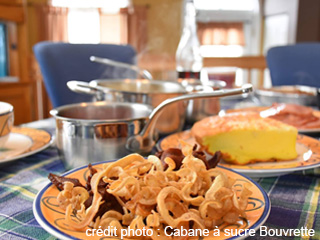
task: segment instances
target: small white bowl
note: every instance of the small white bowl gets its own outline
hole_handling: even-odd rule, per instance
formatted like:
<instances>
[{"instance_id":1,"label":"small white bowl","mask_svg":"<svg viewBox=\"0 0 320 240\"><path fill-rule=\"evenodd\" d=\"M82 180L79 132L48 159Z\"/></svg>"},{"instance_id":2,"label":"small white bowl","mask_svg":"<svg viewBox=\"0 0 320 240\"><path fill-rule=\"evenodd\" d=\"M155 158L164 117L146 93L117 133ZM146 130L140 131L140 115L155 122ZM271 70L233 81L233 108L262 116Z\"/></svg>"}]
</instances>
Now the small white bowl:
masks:
<instances>
[{"instance_id":1,"label":"small white bowl","mask_svg":"<svg viewBox=\"0 0 320 240\"><path fill-rule=\"evenodd\" d=\"M4 102L0 102L0 148L2 148L8 139L9 137L9 135L13 126L14 118L14 109L12 105L8 103Z\"/></svg>"}]
</instances>

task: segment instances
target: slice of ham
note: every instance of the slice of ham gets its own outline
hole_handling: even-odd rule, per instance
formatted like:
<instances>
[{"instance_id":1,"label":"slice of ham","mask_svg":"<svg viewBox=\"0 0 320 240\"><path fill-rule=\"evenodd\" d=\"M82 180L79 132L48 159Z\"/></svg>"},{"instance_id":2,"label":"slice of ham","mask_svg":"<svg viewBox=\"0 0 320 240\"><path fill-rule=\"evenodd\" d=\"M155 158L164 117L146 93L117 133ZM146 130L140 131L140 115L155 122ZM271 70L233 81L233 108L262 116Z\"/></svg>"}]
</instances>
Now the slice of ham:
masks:
<instances>
[{"instance_id":1,"label":"slice of ham","mask_svg":"<svg viewBox=\"0 0 320 240\"><path fill-rule=\"evenodd\" d=\"M293 126L299 129L309 129L320 128L320 118L319 118L313 114L313 110L312 108L294 104L274 103L271 107L265 110L260 112L261 117L268 117L281 121L285 123Z\"/></svg>"}]
</instances>

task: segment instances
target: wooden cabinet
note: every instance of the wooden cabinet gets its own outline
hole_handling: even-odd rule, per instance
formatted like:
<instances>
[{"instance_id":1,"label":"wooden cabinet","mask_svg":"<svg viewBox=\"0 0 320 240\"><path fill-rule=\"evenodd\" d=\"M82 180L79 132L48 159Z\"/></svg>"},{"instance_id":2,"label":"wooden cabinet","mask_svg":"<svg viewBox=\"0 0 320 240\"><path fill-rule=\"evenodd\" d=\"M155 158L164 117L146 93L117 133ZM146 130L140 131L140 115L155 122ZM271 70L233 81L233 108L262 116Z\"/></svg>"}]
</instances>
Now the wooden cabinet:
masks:
<instances>
[{"instance_id":1,"label":"wooden cabinet","mask_svg":"<svg viewBox=\"0 0 320 240\"><path fill-rule=\"evenodd\" d=\"M26 122L32 121L37 118L37 109L33 106L35 106L36 95L35 91L36 87L31 83L0 83L0 101L10 102L14 107L14 117L15 119L14 124L17 125Z\"/></svg>"},{"instance_id":2,"label":"wooden cabinet","mask_svg":"<svg viewBox=\"0 0 320 240\"><path fill-rule=\"evenodd\" d=\"M38 93L37 83L32 77L31 73L32 51L29 42L28 22L27 5L27 0L0 0L0 21L6 24L7 28L7 52L9 67L8 69L10 77L14 77L18 80L14 82L7 82L5 78L0 79L0 101L10 102L14 106L15 116L15 125L32 121L38 119L39 108L37 99Z\"/></svg>"}]
</instances>

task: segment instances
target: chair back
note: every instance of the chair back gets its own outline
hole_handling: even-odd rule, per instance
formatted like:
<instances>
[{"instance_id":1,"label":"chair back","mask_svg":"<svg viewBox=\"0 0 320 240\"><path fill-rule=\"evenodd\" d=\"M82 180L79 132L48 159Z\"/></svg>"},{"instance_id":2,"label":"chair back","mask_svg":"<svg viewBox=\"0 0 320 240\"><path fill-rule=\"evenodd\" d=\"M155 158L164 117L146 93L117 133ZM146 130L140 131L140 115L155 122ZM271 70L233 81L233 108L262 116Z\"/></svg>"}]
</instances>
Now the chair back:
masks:
<instances>
[{"instance_id":1,"label":"chair back","mask_svg":"<svg viewBox=\"0 0 320 240\"><path fill-rule=\"evenodd\" d=\"M47 92L52 103L53 107L74 103L91 101L93 97L82 94L75 93L68 89L66 83L71 80L79 80L88 82L95 79L135 78L136 77L135 73L131 70L104 65L90 61L90 56L96 56L104 58L108 58L117 61L132 64L136 64L136 53L132 46L128 45L100 44L77 44L50 42L41 42L33 46L33 50L40 67Z\"/></svg>"},{"instance_id":2,"label":"chair back","mask_svg":"<svg viewBox=\"0 0 320 240\"><path fill-rule=\"evenodd\" d=\"M314 87L320 87L320 43L301 43L299 44L291 45L274 47L269 49L267 53L267 63L270 70L272 84L273 86L288 85L304 85Z\"/></svg>"}]
</instances>

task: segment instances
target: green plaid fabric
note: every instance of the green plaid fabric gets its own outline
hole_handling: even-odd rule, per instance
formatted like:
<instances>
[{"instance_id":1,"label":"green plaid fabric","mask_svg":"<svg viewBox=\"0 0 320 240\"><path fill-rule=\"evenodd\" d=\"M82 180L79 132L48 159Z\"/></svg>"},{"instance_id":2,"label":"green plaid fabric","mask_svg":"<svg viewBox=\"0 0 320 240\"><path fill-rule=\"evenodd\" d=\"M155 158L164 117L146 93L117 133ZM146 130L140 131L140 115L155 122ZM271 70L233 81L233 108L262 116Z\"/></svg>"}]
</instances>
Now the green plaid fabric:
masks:
<instances>
[{"instance_id":1,"label":"green plaid fabric","mask_svg":"<svg viewBox=\"0 0 320 240\"><path fill-rule=\"evenodd\" d=\"M57 150L53 147L51 147L42 152L20 160L0 166L0 239L51 239L56 239L39 226L33 215L32 207L33 201L38 191L49 182L47 178L49 172L60 173L65 171L62 163L58 157Z\"/></svg>"},{"instance_id":2,"label":"green plaid fabric","mask_svg":"<svg viewBox=\"0 0 320 240\"><path fill-rule=\"evenodd\" d=\"M48 183L47 176L50 173L62 174L65 170L55 148L51 147L39 153L4 165L0 165L0 239L57 239L45 231L37 222L33 216L32 207L33 201L38 191ZM319 182L320 172L319 168L302 172L298 172L291 174L278 177L257 179L257 182L263 187L270 197L272 207L270 215L264 226L273 229L294 229L304 227L315 230L317 236L302 238L305 239L320 239L320 218L319 199L320 187ZM255 236L247 239L302 239L299 237L272 237L268 236L264 237Z\"/></svg>"}]
</instances>

